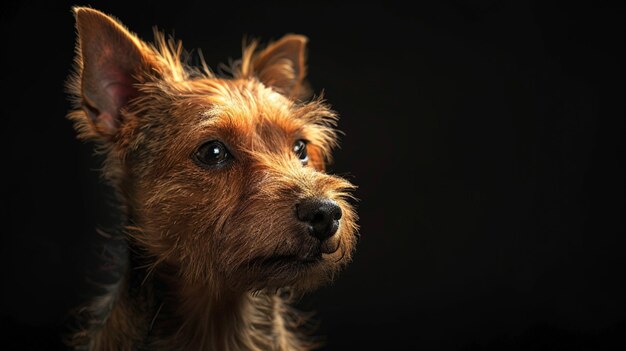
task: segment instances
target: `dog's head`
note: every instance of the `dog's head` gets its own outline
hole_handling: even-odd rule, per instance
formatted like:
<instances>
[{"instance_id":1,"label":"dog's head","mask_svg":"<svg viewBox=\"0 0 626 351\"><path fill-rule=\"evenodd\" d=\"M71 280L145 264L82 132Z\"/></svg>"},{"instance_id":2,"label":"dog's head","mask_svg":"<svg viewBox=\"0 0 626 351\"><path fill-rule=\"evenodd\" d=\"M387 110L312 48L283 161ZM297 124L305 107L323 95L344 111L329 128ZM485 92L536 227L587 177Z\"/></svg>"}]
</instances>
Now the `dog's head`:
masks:
<instances>
[{"instance_id":1,"label":"dog's head","mask_svg":"<svg viewBox=\"0 0 626 351\"><path fill-rule=\"evenodd\" d=\"M106 154L105 175L117 188L133 221L129 230L132 239L152 257L154 266L162 264L175 269L182 279L190 283L205 281L221 282L231 288L249 290L287 286L307 290L332 277L350 258L355 245L357 229L355 213L347 200L353 186L346 180L325 173L325 166L336 143L336 114L320 99L307 99L305 55L306 38L299 35L288 35L260 50L253 44L247 47L228 78L215 76L205 65L203 69L189 67L179 58L184 54L179 43L168 42L158 32L155 46L144 43L115 20L93 9L75 8L78 34L76 72L68 83L77 107L68 117L73 120L81 138L95 140Z\"/></svg>"}]
</instances>

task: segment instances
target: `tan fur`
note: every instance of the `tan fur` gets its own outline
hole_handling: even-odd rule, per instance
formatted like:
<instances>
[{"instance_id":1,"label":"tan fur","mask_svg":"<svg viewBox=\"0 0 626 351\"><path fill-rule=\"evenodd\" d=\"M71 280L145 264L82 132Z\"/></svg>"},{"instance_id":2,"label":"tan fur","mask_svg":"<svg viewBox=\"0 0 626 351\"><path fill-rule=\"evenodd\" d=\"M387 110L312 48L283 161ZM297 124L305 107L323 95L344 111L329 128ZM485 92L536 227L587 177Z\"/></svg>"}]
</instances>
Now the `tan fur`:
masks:
<instances>
[{"instance_id":1,"label":"tan fur","mask_svg":"<svg viewBox=\"0 0 626 351\"><path fill-rule=\"evenodd\" d=\"M78 33L76 71L67 84L76 108L68 114L82 140L95 140L106 159L102 174L113 185L122 204L130 256L124 278L86 308L86 326L75 334L71 342L77 349L106 350L309 350L317 345L304 335L305 317L288 306L290 298L330 281L350 259L357 237L356 215L348 201L353 185L343 179L323 172L336 144L336 115L321 98L310 99L305 79L305 36L288 35L260 50L256 42L244 49L243 58L231 67L232 77L217 77L205 65L200 69L189 67L180 57L185 55L181 45L156 32L156 45L146 44L112 18L89 8L75 8ZM287 265L263 266L265 258L304 254L318 244L312 239L299 234L293 206L303 198L322 197L336 201L343 213L337 233L323 243L331 254L324 254L321 261L311 266ZM235 161L222 168L203 168L194 163L191 156L203 142L217 138L228 145ZM307 139L310 162L304 167L294 154L291 146L297 139Z\"/></svg>"}]
</instances>

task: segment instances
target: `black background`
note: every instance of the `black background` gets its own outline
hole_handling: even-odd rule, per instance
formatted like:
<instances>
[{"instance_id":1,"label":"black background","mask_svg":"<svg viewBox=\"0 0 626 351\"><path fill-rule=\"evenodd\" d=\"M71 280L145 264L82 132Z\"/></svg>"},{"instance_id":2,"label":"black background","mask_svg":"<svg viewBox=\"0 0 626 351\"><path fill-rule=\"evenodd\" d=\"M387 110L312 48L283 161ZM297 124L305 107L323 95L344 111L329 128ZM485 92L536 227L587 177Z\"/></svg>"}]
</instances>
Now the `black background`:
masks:
<instances>
[{"instance_id":1,"label":"black background","mask_svg":"<svg viewBox=\"0 0 626 351\"><path fill-rule=\"evenodd\" d=\"M183 40L187 49L201 48L211 68L239 55L243 36L274 40L291 31L309 36L309 79L316 92L324 90L326 98L341 115L340 128L345 132L331 171L347 176L358 186L361 239L353 262L333 284L308 296L299 306L316 311L330 350L365 349L470 350L604 349L609 346L625 347L624 130L624 3L615 1L570 2L438 1L405 5L389 2L368 4L297 1L269 4L232 1L178 1L172 2L92 2L91 6L116 16L143 39L151 41L153 24ZM98 179L99 160L91 154L93 145L77 141L70 122L63 118L69 107L63 87L72 62L75 37L70 3L27 1L17 4L3 2L0 14L1 48L1 220L2 349L62 349L58 334L63 331L67 311L89 296L102 265L98 258L103 240L95 230L113 225L109 208L110 190Z\"/></svg>"}]
</instances>

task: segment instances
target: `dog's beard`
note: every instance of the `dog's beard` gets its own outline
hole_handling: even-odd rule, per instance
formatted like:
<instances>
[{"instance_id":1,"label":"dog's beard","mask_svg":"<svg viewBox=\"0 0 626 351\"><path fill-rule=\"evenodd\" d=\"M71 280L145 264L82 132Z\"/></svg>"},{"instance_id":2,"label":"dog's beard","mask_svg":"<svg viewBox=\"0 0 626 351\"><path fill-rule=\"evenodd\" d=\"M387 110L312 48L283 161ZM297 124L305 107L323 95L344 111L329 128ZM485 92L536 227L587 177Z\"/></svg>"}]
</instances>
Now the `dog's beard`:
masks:
<instances>
[{"instance_id":1,"label":"dog's beard","mask_svg":"<svg viewBox=\"0 0 626 351\"><path fill-rule=\"evenodd\" d=\"M267 289L278 289L284 287L290 287L300 291L309 291L331 280L333 275L339 268L340 264L327 258L322 258L310 260L304 260L290 256L275 256L266 258L260 263L240 269L235 272L235 284L241 288L252 291Z\"/></svg>"},{"instance_id":2,"label":"dog's beard","mask_svg":"<svg viewBox=\"0 0 626 351\"><path fill-rule=\"evenodd\" d=\"M276 289L289 286L295 290L308 291L320 286L332 279L335 273L339 271L350 259L352 249L350 240L346 240L340 235L355 235L351 233L339 233L334 237L324 242L306 236L302 233L298 233L299 240L290 239L290 245L283 247L279 244L273 249L255 255L243 261L233 270L227 273L227 280L233 287L252 291L266 289Z\"/></svg>"}]
</instances>

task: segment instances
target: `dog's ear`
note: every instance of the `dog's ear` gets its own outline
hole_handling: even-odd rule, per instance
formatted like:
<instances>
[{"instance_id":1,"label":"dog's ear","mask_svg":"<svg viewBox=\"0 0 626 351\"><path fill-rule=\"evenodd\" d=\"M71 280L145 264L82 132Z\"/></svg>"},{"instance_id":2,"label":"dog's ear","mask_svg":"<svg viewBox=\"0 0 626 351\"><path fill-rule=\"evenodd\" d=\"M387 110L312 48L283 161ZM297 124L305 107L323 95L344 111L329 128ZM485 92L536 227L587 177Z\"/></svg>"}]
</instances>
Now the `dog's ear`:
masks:
<instances>
[{"instance_id":1,"label":"dog's ear","mask_svg":"<svg viewBox=\"0 0 626 351\"><path fill-rule=\"evenodd\" d=\"M79 99L88 121L80 121L79 127L84 136L93 136L106 139L112 138L118 130L122 122L121 111L131 99L139 95L135 85L141 78L153 73L157 64L153 52L140 40L114 19L94 9L83 7L74 7L78 37L76 52L77 73L70 85Z\"/></svg>"},{"instance_id":2,"label":"dog's ear","mask_svg":"<svg viewBox=\"0 0 626 351\"><path fill-rule=\"evenodd\" d=\"M308 96L308 88L305 81L306 71L306 50L307 37L301 35L289 34L260 51L253 59L253 69L260 81L286 96L292 98L302 98Z\"/></svg>"}]
</instances>

